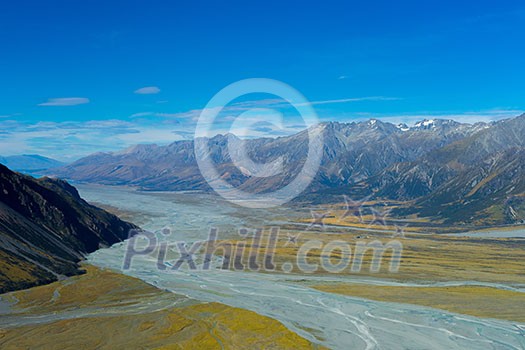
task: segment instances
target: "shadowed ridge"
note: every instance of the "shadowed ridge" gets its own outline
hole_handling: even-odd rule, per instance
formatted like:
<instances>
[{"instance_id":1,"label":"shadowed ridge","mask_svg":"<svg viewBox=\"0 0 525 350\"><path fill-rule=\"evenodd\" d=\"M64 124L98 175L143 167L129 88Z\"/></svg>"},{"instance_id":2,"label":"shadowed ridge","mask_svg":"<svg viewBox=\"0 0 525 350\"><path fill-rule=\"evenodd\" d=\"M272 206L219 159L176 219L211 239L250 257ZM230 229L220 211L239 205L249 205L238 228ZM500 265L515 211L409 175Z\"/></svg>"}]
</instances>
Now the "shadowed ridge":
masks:
<instances>
[{"instance_id":1,"label":"shadowed ridge","mask_svg":"<svg viewBox=\"0 0 525 350\"><path fill-rule=\"evenodd\" d=\"M12 290L25 288L57 280L63 275L72 275L80 273L78 264L86 254L121 241L127 238L130 230L136 227L103 210L89 204L82 199L75 188L63 180L48 178L37 179L11 171L6 167L0 164L0 293Z\"/></svg>"}]
</instances>

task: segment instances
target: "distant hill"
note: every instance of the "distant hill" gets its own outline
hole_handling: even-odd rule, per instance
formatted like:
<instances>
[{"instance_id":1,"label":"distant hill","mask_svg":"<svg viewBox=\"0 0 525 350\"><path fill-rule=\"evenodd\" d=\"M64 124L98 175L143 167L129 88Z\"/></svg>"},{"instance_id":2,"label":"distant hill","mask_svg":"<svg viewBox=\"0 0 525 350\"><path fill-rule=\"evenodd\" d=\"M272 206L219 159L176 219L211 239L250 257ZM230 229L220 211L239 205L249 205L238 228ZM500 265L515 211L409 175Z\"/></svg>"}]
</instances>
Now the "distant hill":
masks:
<instances>
[{"instance_id":1,"label":"distant hill","mask_svg":"<svg viewBox=\"0 0 525 350\"><path fill-rule=\"evenodd\" d=\"M315 179L299 199L317 203L341 201L341 195L346 194L354 198L362 198L369 195L378 200L392 200L413 201L414 205L409 210L397 211L397 215L419 214L452 223L515 223L523 221L520 199L525 196L521 182L524 177L522 155L525 150L525 115L496 122L469 124L440 119L423 120L410 127L404 124L396 125L374 119L362 122L343 123L331 122L315 126L324 136L323 156L320 168ZM134 185L146 190L211 190L201 175L196 163L192 141L178 141L166 146L138 145L120 152L94 154L66 166L55 169L50 174L74 180L117 185ZM287 137L240 140L232 135L218 135L208 140L210 155L221 177L233 185L248 192L266 192L275 190L290 182L301 170L308 148L308 133L304 131ZM234 166L228 151L228 140L244 145L249 156L257 163L267 163L282 156L284 171L279 175L263 178L251 177ZM507 203L515 203L510 209Z\"/></svg>"},{"instance_id":2,"label":"distant hill","mask_svg":"<svg viewBox=\"0 0 525 350\"><path fill-rule=\"evenodd\" d=\"M0 157L0 163L13 170L25 173L37 173L46 170L58 167L65 165L65 163L49 158L43 156L37 155L18 155L14 156Z\"/></svg>"},{"instance_id":3,"label":"distant hill","mask_svg":"<svg viewBox=\"0 0 525 350\"><path fill-rule=\"evenodd\" d=\"M0 164L0 293L55 281L65 275L79 274L78 264L86 253L92 252L101 247L108 246L127 238L130 230L137 227L121 220L117 217L89 204L81 199L76 189L63 180L47 178L37 179L11 171Z\"/></svg>"}]
</instances>

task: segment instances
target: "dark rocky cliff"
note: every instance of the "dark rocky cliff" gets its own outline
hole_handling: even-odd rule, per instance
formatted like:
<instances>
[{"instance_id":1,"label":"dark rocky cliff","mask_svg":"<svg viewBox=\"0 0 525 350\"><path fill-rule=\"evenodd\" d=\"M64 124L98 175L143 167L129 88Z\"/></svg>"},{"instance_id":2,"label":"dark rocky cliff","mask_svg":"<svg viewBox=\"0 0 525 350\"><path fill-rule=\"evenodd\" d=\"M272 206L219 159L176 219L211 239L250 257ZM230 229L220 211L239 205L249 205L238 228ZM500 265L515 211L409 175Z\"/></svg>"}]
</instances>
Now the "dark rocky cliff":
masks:
<instances>
[{"instance_id":1,"label":"dark rocky cliff","mask_svg":"<svg viewBox=\"0 0 525 350\"><path fill-rule=\"evenodd\" d=\"M65 276L81 273L78 264L86 254L121 241L127 238L130 230L136 227L103 210L89 204L82 199L75 188L62 180L47 178L37 179L13 172L0 164L0 293L51 282Z\"/></svg>"}]
</instances>

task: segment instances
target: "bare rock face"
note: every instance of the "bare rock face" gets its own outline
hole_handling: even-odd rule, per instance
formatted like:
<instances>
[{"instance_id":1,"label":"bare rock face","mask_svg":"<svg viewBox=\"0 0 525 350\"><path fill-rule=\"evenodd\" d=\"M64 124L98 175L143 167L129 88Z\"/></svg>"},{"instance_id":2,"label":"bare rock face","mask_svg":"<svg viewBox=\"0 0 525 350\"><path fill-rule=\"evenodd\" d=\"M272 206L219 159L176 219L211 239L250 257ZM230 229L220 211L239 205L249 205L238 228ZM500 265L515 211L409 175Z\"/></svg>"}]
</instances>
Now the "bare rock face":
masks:
<instances>
[{"instance_id":1,"label":"bare rock face","mask_svg":"<svg viewBox=\"0 0 525 350\"><path fill-rule=\"evenodd\" d=\"M11 171L0 164L0 293L12 290L25 288L53 281L64 275L72 275L80 273L78 264L85 254L92 252L101 247L108 246L127 238L130 230L136 227L103 210L93 206L81 199L76 189L63 180L47 178L37 179Z\"/></svg>"}]
</instances>

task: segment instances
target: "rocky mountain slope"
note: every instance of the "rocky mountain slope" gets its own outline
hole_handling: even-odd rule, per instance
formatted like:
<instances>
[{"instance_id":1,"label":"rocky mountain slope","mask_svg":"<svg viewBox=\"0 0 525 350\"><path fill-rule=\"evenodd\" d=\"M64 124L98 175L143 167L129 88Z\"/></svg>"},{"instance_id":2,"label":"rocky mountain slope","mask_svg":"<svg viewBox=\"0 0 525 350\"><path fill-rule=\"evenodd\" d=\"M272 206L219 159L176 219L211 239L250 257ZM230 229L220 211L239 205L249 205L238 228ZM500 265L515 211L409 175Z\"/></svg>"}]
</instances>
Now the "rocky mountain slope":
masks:
<instances>
[{"instance_id":1,"label":"rocky mountain slope","mask_svg":"<svg viewBox=\"0 0 525 350\"><path fill-rule=\"evenodd\" d=\"M424 216L434 216L450 223L512 223L521 222L525 217L514 210L514 215L510 215L508 204L512 201L521 208L517 198L521 198L525 192L522 183L525 178L523 153L525 152L525 115L510 119L488 124L476 133L428 153L411 162L398 163L386 168L377 174L361 182L356 188L362 188L374 192L376 198L386 198L400 200L414 200L414 204L411 208L400 213L417 213Z\"/></svg>"},{"instance_id":2,"label":"rocky mountain slope","mask_svg":"<svg viewBox=\"0 0 525 350\"><path fill-rule=\"evenodd\" d=\"M479 129L480 125L461 124L451 121L437 121L432 129L416 126L407 130L389 123L385 123L378 120L372 120L361 123L325 123L318 126L324 134L324 146L322 163L316 183L312 188L336 187L359 181L368 177L395 163L414 160L430 151L472 134ZM147 190L205 190L209 188L200 173L195 160L192 141L178 141L166 146L146 145L137 145L121 152L93 154L64 167L52 170L52 175L74 180L110 184L123 184L139 186ZM304 131L288 137L241 140L231 135L217 135L209 140L212 158L223 178L246 191L265 192L290 181L300 170L308 149L308 133ZM250 177L234 167L228 153L228 137L246 147L247 152L255 162L265 163L283 156L284 171L281 175L262 179Z\"/></svg>"},{"instance_id":3,"label":"rocky mountain slope","mask_svg":"<svg viewBox=\"0 0 525 350\"><path fill-rule=\"evenodd\" d=\"M358 197L372 195L377 199L415 201L415 210L426 215L450 219L456 221L460 219L443 208L455 208L453 213L458 213L455 203L465 208L460 221L477 220L474 213L489 210L492 205L521 195L520 179L522 162L516 161L525 147L525 115L514 118L490 123L465 124L450 120L424 120L411 127L403 124L397 125L374 119L363 122L342 123L332 122L316 126L324 135L323 157L317 176L302 197L312 201L332 201L343 193ZM133 185L146 190L210 190L196 165L192 141L178 141L166 146L139 145L120 152L95 154L54 171L52 175L81 181ZM218 135L208 140L212 159L222 179L248 192L268 192L284 186L296 176L302 167L308 148L307 131L285 137L241 140L232 135ZM282 157L284 171L279 175L263 178L252 177L234 166L228 153L228 141L243 145L254 162L265 163ZM505 162L514 164L515 178L508 178L509 170L504 170ZM504 222L514 222L518 219L503 213L498 220ZM480 197L475 206L473 194L467 196L475 186Z\"/></svg>"},{"instance_id":4,"label":"rocky mountain slope","mask_svg":"<svg viewBox=\"0 0 525 350\"><path fill-rule=\"evenodd\" d=\"M91 205L81 199L76 189L63 180L45 178L37 179L13 172L0 164L0 293L12 290L26 288L60 279L64 275L79 274L78 265L84 254L92 252L101 247L108 246L127 238L130 230L136 226L125 222L113 215Z\"/></svg>"}]
</instances>

